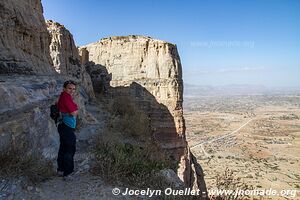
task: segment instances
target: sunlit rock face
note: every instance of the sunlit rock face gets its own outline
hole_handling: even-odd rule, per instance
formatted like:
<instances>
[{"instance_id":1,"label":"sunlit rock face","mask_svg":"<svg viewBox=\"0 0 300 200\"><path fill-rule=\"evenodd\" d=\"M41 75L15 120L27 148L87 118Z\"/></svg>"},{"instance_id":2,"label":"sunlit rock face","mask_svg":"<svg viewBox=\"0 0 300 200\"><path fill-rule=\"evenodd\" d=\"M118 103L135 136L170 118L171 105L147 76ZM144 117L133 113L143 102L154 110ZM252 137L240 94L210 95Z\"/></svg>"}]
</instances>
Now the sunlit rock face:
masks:
<instances>
[{"instance_id":1,"label":"sunlit rock face","mask_svg":"<svg viewBox=\"0 0 300 200\"><path fill-rule=\"evenodd\" d=\"M51 36L51 42L49 48L51 57L53 62L53 66L58 73L62 75L69 76L74 79L82 85L85 89L89 97L93 98L94 96L91 79L89 75L85 70L85 68L81 65L79 53L74 41L72 34L62 25L58 23L51 20L46 20L47 29Z\"/></svg>"},{"instance_id":2,"label":"sunlit rock face","mask_svg":"<svg viewBox=\"0 0 300 200\"><path fill-rule=\"evenodd\" d=\"M13 148L21 149L25 153L42 153L45 157L52 158L56 156L58 145L59 144L56 126L49 116L50 109L50 105L54 104L62 90L64 80L76 78L76 74L58 74L52 64L52 59L50 55L50 50L51 36L48 31L43 15L43 10L40 0L1 0L0 3L0 104L0 152ZM86 113L84 105L88 98L89 92L87 83L90 83L91 93L93 92L89 75L84 71L80 71L79 76L78 98L75 99L79 105L80 113L83 119ZM69 38L71 46L74 50L74 57L79 58L77 50L71 37ZM79 59L76 66L81 66ZM67 53L61 52L66 58ZM68 52L69 46L66 47Z\"/></svg>"},{"instance_id":3,"label":"sunlit rock face","mask_svg":"<svg viewBox=\"0 0 300 200\"><path fill-rule=\"evenodd\" d=\"M50 54L53 61L53 65L55 69L58 73L65 74L67 74L78 78L80 77L81 69L81 65L78 50L76 46L75 45L72 34L62 25L58 23L51 20L47 20L46 22L47 28L51 36L50 50Z\"/></svg>"},{"instance_id":4,"label":"sunlit rock face","mask_svg":"<svg viewBox=\"0 0 300 200\"><path fill-rule=\"evenodd\" d=\"M125 36L104 38L97 42L81 47L80 48L83 64L84 62L91 76L95 91L101 81L101 73L107 69L106 73L111 77L110 85L113 91L121 95L128 93L139 108L145 111L151 119L151 124L154 133L153 137L159 141L161 146L169 152L178 163L179 167L177 171L178 176L184 181L187 186L200 188L205 190L205 185L202 172L197 166L199 165L189 150L185 135L185 124L182 105L183 99L183 91L182 68L176 45L163 41L142 36Z\"/></svg>"},{"instance_id":5,"label":"sunlit rock face","mask_svg":"<svg viewBox=\"0 0 300 200\"><path fill-rule=\"evenodd\" d=\"M165 141L161 144L168 148L185 147L186 143L184 134L185 130L185 126L182 111L182 96L183 90L181 66L180 59L177 50L176 45L171 44L163 41L141 36L128 36L126 37L112 37L103 39L98 42L80 48L85 49L89 52L89 61L91 61L96 65L91 70L92 82L98 82L97 77L93 76L100 67L105 67L111 76L110 84L112 87L123 86L130 86L131 83L135 82L152 94L157 102L164 105L167 109L163 112L157 108L152 110L154 128L156 126L155 135L160 141ZM168 119L168 114L174 118L174 120Z\"/></svg>"},{"instance_id":6,"label":"sunlit rock face","mask_svg":"<svg viewBox=\"0 0 300 200\"><path fill-rule=\"evenodd\" d=\"M54 74L55 70L53 69L49 51L50 36L47 30L43 15L43 9L40 0L1 0L0 5L0 74L40 74L47 75Z\"/></svg>"}]
</instances>

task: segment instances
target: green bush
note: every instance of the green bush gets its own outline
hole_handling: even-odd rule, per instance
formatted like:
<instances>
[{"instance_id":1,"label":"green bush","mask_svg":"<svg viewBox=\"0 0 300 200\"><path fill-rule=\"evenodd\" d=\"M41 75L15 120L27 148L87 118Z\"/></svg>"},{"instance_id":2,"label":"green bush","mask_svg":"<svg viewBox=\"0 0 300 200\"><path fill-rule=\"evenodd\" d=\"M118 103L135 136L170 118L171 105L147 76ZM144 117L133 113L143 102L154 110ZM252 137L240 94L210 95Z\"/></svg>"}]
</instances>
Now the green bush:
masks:
<instances>
[{"instance_id":1,"label":"green bush","mask_svg":"<svg viewBox=\"0 0 300 200\"><path fill-rule=\"evenodd\" d=\"M108 107L108 109L111 115L109 122L109 127L110 131L115 132L121 132L128 135L135 137L137 137L140 139L150 138L152 135L150 116L149 118L146 113L141 110L131 101L129 97L120 97L117 99L115 99L111 101Z\"/></svg>"},{"instance_id":2,"label":"green bush","mask_svg":"<svg viewBox=\"0 0 300 200\"><path fill-rule=\"evenodd\" d=\"M136 146L129 144L125 144L117 143L109 141L104 141L100 139L98 143L95 146L94 151L96 159L96 163L93 169L93 172L103 177L106 181L111 182L119 181L128 183L137 182L137 180L141 180L142 177L166 168L172 168L172 163L159 149L155 149L152 145L151 149L148 145L142 147Z\"/></svg>"},{"instance_id":3,"label":"green bush","mask_svg":"<svg viewBox=\"0 0 300 200\"><path fill-rule=\"evenodd\" d=\"M122 96L120 97L116 97L108 102L107 111L110 113L107 126L102 135L95 139L94 148L94 152L96 160L92 169L93 173L101 176L105 181L119 183L128 184L139 187L146 186L153 186L153 184L161 184L161 189L165 184L154 174L163 169L170 169L177 170L177 165L160 147L157 141L154 140L150 117L148 117L147 112L129 97L127 96Z\"/></svg>"}]
</instances>

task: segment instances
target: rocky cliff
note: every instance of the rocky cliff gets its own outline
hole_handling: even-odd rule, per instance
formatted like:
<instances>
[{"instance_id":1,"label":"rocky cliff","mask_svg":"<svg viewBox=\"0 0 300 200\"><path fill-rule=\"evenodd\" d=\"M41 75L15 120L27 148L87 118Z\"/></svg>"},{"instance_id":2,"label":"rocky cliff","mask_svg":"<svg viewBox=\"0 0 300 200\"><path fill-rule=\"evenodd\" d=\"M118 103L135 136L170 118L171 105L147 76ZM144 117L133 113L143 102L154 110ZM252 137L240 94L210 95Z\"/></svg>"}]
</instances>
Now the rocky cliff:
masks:
<instances>
[{"instance_id":1,"label":"rocky cliff","mask_svg":"<svg viewBox=\"0 0 300 200\"><path fill-rule=\"evenodd\" d=\"M26 145L28 145L33 148L27 149L30 153L42 153L48 157L53 157L58 144L57 132L54 124L49 117L49 106L55 102L62 89L63 82L67 79L75 79L84 87L79 87L79 97L77 100L81 108L80 112L84 117L86 114L84 105L89 96L93 96L93 91L90 78L80 63L78 51L71 35L65 28L57 28L52 24L52 30L53 34L49 34L44 20L42 6L40 0L20 0L18 1L0 1L1 26L0 33L1 40L0 69L0 96L2 97L0 101L0 150L17 147L21 148ZM52 65L52 59L61 61L55 64L56 68L64 69L61 74L57 73ZM62 36L58 34L60 30L65 34ZM62 43L67 39L68 42ZM60 24L56 27L62 27ZM52 56L59 55L59 57Z\"/></svg>"},{"instance_id":2,"label":"rocky cliff","mask_svg":"<svg viewBox=\"0 0 300 200\"><path fill-rule=\"evenodd\" d=\"M190 187L195 186L205 192L205 184L203 180L203 175L199 167L193 167L191 166L198 165L194 157L189 151L185 136L185 125L182 106L183 94L182 67L176 45L148 37L131 35L133 36L127 36L104 38L97 42L81 47L82 59L86 64L88 71L91 75L95 91L103 81L101 75L105 73L109 75L110 79L111 90L118 95L130 95L137 105L148 114L151 119L151 125L153 129L154 138L159 141L161 146L172 154L173 158L178 161L179 168L177 173L181 179ZM200 181L198 185L194 182ZM87 55L90 62L87 62ZM123 93L127 90L127 94ZM129 90L124 89L129 87Z\"/></svg>"},{"instance_id":3,"label":"rocky cliff","mask_svg":"<svg viewBox=\"0 0 300 200\"><path fill-rule=\"evenodd\" d=\"M84 87L79 88L81 108L84 108L85 101L88 97L87 93L92 96L91 82L88 75L79 63L79 59L88 66L88 71L91 75L94 88L97 89L99 81L103 85L103 74L109 77L110 85L114 87L115 95L130 95L137 105L149 115L154 133L153 137L159 141L162 147L168 151L178 163L179 168L176 174L190 187L195 186L203 191L206 189L201 168L189 150L185 137L185 125L182 113L182 77L180 59L175 45L165 42L141 36L118 37L106 38L94 44L89 45L79 50L83 56L79 57L71 34L60 24L48 21L48 30L42 14L43 10L40 0L1 0L0 6L0 88L0 152L12 147L23 148L25 153L42 153L45 157L54 158L58 147L58 139L56 128L49 117L49 105L55 101L62 89L63 82L67 79L75 79Z\"/></svg>"},{"instance_id":4,"label":"rocky cliff","mask_svg":"<svg viewBox=\"0 0 300 200\"><path fill-rule=\"evenodd\" d=\"M89 69L96 91L98 86L94 84L101 81L101 76L95 76L101 67L106 68L111 77L110 85L113 87L122 86L128 86L134 82L138 83L154 96L157 102L166 106L174 119L171 124L166 124L172 121L164 121L162 112L161 114L158 109L156 115L161 115L154 118L156 130L156 136L166 148L186 147L185 132L185 125L182 113L183 89L183 85L180 59L175 45L159 40L152 39L148 37L138 36L131 36L127 37L114 37L102 39L98 42L80 48L85 49L89 52L89 60L96 64L93 66L89 66ZM175 122L175 130L173 130ZM176 133L175 138L173 133Z\"/></svg>"},{"instance_id":5,"label":"rocky cliff","mask_svg":"<svg viewBox=\"0 0 300 200\"><path fill-rule=\"evenodd\" d=\"M62 25L57 22L53 22L52 20L48 20L46 21L47 29L51 36L50 50L50 54L53 61L53 65L56 71L61 74L69 75L75 77L80 78L80 76L82 69L80 62L79 54L71 33Z\"/></svg>"},{"instance_id":6,"label":"rocky cliff","mask_svg":"<svg viewBox=\"0 0 300 200\"><path fill-rule=\"evenodd\" d=\"M53 122L49 121L49 105L54 102L62 89L63 79L58 77L48 76L19 76L0 76L0 97L1 95L0 104L0 152L12 148L22 149L25 153L42 153L45 157L50 158L55 157L56 148L58 147L58 141L56 128Z\"/></svg>"},{"instance_id":7,"label":"rocky cliff","mask_svg":"<svg viewBox=\"0 0 300 200\"><path fill-rule=\"evenodd\" d=\"M56 73L52 66L52 62L49 51L50 37L45 24L43 14L43 9L40 0L31 0L27 1L23 0L1 0L0 3L0 74L10 74L14 73L21 74L46 74L48 75Z\"/></svg>"},{"instance_id":8,"label":"rocky cliff","mask_svg":"<svg viewBox=\"0 0 300 200\"><path fill-rule=\"evenodd\" d=\"M94 93L90 76L85 70L85 69L81 63L79 53L74 41L72 34L62 25L57 22L53 22L52 20L46 20L47 29L51 36L50 50L50 54L53 61L53 65L55 69L59 74L69 76L76 80L83 86L90 98L94 98Z\"/></svg>"},{"instance_id":9,"label":"rocky cliff","mask_svg":"<svg viewBox=\"0 0 300 200\"><path fill-rule=\"evenodd\" d=\"M49 106L57 97L61 89L63 78L54 76L56 73L53 67L49 49L50 37L44 20L42 6L39 0L33 0L29 1L25 0L4 0L0 2L0 44L0 76L0 94L1 98L0 103L0 149L5 150L11 148L20 148L29 153L42 153L51 157L51 155L58 143L58 139L54 137L56 133L55 126L49 119ZM25 148L26 145L29 149Z\"/></svg>"}]
</instances>

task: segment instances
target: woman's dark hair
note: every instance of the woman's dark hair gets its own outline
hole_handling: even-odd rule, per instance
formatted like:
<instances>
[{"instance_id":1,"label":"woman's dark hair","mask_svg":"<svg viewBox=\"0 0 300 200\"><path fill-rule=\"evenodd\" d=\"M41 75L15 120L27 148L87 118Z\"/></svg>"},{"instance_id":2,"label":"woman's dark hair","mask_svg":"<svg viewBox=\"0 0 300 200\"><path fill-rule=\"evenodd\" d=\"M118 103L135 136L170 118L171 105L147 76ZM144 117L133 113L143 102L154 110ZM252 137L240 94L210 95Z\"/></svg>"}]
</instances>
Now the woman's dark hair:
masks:
<instances>
[{"instance_id":1,"label":"woman's dark hair","mask_svg":"<svg viewBox=\"0 0 300 200\"><path fill-rule=\"evenodd\" d=\"M77 85L76 82L75 82L71 80L67 80L69 81L65 81L63 85L64 89L65 87L66 89L67 85L71 84L76 86Z\"/></svg>"}]
</instances>

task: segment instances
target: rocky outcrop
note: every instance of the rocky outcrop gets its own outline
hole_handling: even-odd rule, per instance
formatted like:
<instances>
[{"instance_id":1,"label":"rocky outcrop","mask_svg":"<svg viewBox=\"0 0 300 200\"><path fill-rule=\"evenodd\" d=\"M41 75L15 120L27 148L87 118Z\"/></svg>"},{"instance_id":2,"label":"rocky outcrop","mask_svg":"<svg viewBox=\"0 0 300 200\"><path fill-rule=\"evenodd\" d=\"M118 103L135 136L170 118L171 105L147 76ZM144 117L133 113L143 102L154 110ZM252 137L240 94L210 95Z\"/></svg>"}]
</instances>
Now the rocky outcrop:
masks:
<instances>
[{"instance_id":1,"label":"rocky outcrop","mask_svg":"<svg viewBox=\"0 0 300 200\"><path fill-rule=\"evenodd\" d=\"M81 66L77 49L74 44L73 37L69 36L68 43L56 49L57 54L61 55L60 59L68 59L68 61L64 66L67 70L61 75L55 72L49 50L50 38L42 12L42 6L40 0L14 0L10 1L4 0L0 2L0 51L0 116L0 151L4 151L10 148L19 147L27 153L42 153L46 155L54 157L56 153L50 153L54 149L56 152L58 141L56 128L49 116L49 108L56 100L62 89L63 82L67 79L75 77L82 87L79 87L79 94L76 100L80 108L80 115L84 122L86 114L84 105L88 97L86 90L93 94L90 77ZM79 71L78 75L73 73L73 68ZM72 47L75 50L68 53ZM25 149L25 145L29 146L29 149ZM70 66L71 70L65 67ZM73 65L68 65L73 62ZM60 38L64 40L67 38Z\"/></svg>"},{"instance_id":2,"label":"rocky outcrop","mask_svg":"<svg viewBox=\"0 0 300 200\"><path fill-rule=\"evenodd\" d=\"M127 37L114 37L102 39L98 42L83 47L89 52L89 60L96 64L90 67L90 72L93 83L97 82L101 82L101 76L95 76L100 69L107 69L108 73L112 74L110 84L112 87L123 86L129 86L132 82L136 82L152 94L158 102L166 106L173 117L176 130L173 130L174 124L166 124L165 120L160 121L164 114L158 111L155 115L162 115L153 118L156 129L156 136L160 141L164 141L163 144L166 148L186 147L185 133L185 126L182 113L183 87L181 67L180 59L175 45L159 40L152 39L148 37L138 36L131 36ZM97 90L97 84L93 87ZM176 137L174 137L173 133L176 133Z\"/></svg>"},{"instance_id":3,"label":"rocky outcrop","mask_svg":"<svg viewBox=\"0 0 300 200\"><path fill-rule=\"evenodd\" d=\"M80 61L82 65L85 65L88 61L89 63L89 53L86 48L80 48L79 51L80 57Z\"/></svg>"},{"instance_id":4,"label":"rocky outcrop","mask_svg":"<svg viewBox=\"0 0 300 200\"><path fill-rule=\"evenodd\" d=\"M0 76L0 148L0 152L13 148L23 149L27 154L35 153L37 154L42 153L44 157L53 159L57 156L57 152L59 141L57 129L54 123L50 118L50 110L49 109L50 105L56 102L62 90L62 87L66 77L58 76L15 75L11 76ZM82 116L87 116L88 114L85 109L86 94L84 89L81 86L78 90L80 95L77 96L75 100L80 109L79 122L87 123L88 121Z\"/></svg>"},{"instance_id":5,"label":"rocky outcrop","mask_svg":"<svg viewBox=\"0 0 300 200\"><path fill-rule=\"evenodd\" d=\"M40 0L1 0L0 5L0 74L46 74L48 75L56 73L52 66L52 62L49 51L50 37L45 24L43 14L43 9Z\"/></svg>"},{"instance_id":6,"label":"rocky outcrop","mask_svg":"<svg viewBox=\"0 0 300 200\"><path fill-rule=\"evenodd\" d=\"M77 80L85 89L89 95L89 97L94 98L94 93L93 91L91 79L89 75L85 70L85 68L81 65L79 53L74 41L72 34L62 25L58 23L51 20L46 21L47 28L51 36L50 53L51 57L53 61L53 65L55 69L59 74L69 76Z\"/></svg>"},{"instance_id":7,"label":"rocky outcrop","mask_svg":"<svg viewBox=\"0 0 300 200\"><path fill-rule=\"evenodd\" d=\"M182 69L181 64L176 45L148 37L131 35L133 36L128 36L104 38L97 42L81 47L79 52L82 52L82 59L86 62L87 71L90 73L95 91L103 81L102 74L106 74L111 75L110 85L113 87L109 90L120 95L130 95L134 100L136 105L147 113L151 120L154 136L160 143L162 147L171 153L174 159L178 161L179 167L177 173L187 186L192 187L196 181L194 177L203 180L203 174L198 170L198 174L192 169L192 165L197 165L197 163L189 151L185 136L185 122L183 116L182 101L183 103L183 92ZM205 183L201 183L203 187L195 186L202 189L205 188ZM88 54L89 62L85 61Z\"/></svg>"},{"instance_id":8,"label":"rocky outcrop","mask_svg":"<svg viewBox=\"0 0 300 200\"><path fill-rule=\"evenodd\" d=\"M0 151L12 148L17 148L22 149L28 153L43 153L44 156L50 158L55 157L58 145L57 131L54 123L49 120L49 107L57 98L62 88L63 79L59 79L52 76L16 76L0 76L0 97L1 95L0 104Z\"/></svg>"},{"instance_id":9,"label":"rocky outcrop","mask_svg":"<svg viewBox=\"0 0 300 200\"><path fill-rule=\"evenodd\" d=\"M62 77L55 77L56 73L52 65L49 48L50 40L50 36L47 30L43 15L43 10L40 0L2 0L0 3L0 94L0 150L1 152L11 148L17 147L26 153L43 153L46 157L53 156L53 151L58 145L55 126L49 119L49 105L54 102L61 89L61 85L63 81Z\"/></svg>"},{"instance_id":10,"label":"rocky outcrop","mask_svg":"<svg viewBox=\"0 0 300 200\"><path fill-rule=\"evenodd\" d=\"M51 20L47 20L46 22L47 28L51 36L50 50L50 54L53 61L53 65L55 69L58 73L73 76L73 77L80 78L81 70L82 66L81 68L80 60L77 47L75 45L72 34L62 25L58 23Z\"/></svg>"}]
</instances>

